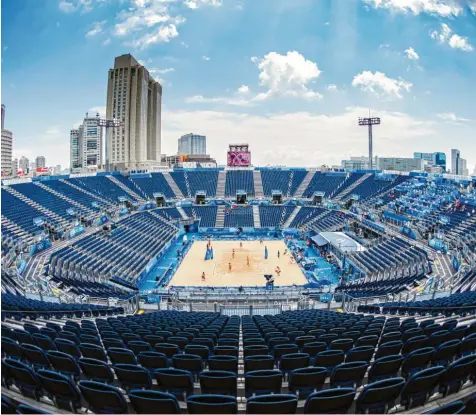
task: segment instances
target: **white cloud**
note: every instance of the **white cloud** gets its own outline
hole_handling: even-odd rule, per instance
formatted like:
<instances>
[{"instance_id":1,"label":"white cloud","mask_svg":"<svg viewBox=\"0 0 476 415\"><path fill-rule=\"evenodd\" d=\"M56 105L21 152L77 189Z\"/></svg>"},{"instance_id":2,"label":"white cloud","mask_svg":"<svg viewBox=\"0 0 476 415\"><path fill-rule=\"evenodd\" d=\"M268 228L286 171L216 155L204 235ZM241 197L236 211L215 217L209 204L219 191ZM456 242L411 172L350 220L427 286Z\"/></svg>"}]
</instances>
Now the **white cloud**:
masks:
<instances>
[{"instance_id":1,"label":"white cloud","mask_svg":"<svg viewBox=\"0 0 476 415\"><path fill-rule=\"evenodd\" d=\"M352 82L352 86L356 87L360 87L364 90L379 95L384 95L401 99L403 97L401 93L405 91L409 92L413 86L412 83L406 81L400 78L398 79L389 78L382 72L378 72L373 73L369 71L363 71L355 76Z\"/></svg>"},{"instance_id":2,"label":"white cloud","mask_svg":"<svg viewBox=\"0 0 476 415\"><path fill-rule=\"evenodd\" d=\"M475 16L476 14L476 0L470 0L468 6L471 11Z\"/></svg>"},{"instance_id":3,"label":"white cloud","mask_svg":"<svg viewBox=\"0 0 476 415\"><path fill-rule=\"evenodd\" d=\"M218 7L222 5L222 0L185 0L184 3L185 6L191 9L196 9L203 6L207 6Z\"/></svg>"},{"instance_id":4,"label":"white cloud","mask_svg":"<svg viewBox=\"0 0 476 415\"><path fill-rule=\"evenodd\" d=\"M126 8L120 11L116 16L116 20L117 22L114 27L114 36L123 37L129 35L134 32L145 30L150 30L159 24L170 23L176 25L182 23L186 20L179 15L173 17L169 12L169 4L175 0L135 0L134 5L135 7Z\"/></svg>"},{"instance_id":5,"label":"white cloud","mask_svg":"<svg viewBox=\"0 0 476 415\"><path fill-rule=\"evenodd\" d=\"M267 92L258 94L256 100L262 100L278 96L288 96L301 97L307 99L318 99L323 96L319 93L308 88L308 84L318 78L321 73L316 63L306 59L299 53L295 51L288 51L286 55L282 55L276 52L270 52L261 59L254 57L251 59L257 66L260 70L259 78L261 86L267 88Z\"/></svg>"},{"instance_id":6,"label":"white cloud","mask_svg":"<svg viewBox=\"0 0 476 415\"><path fill-rule=\"evenodd\" d=\"M254 57L250 59L255 63L260 71L259 78L261 86L266 88L266 92L260 92L246 99L242 97L249 93L251 89L246 85L242 85L236 92L234 97L205 97L201 95L192 96L186 99L186 103L221 103L231 105L247 106L259 102L278 97L292 97L313 100L323 98L319 92L309 89L308 84L318 78L321 72L316 63L305 59L302 55L297 52L288 52L287 55L281 55L275 52L270 52L261 59Z\"/></svg>"},{"instance_id":7,"label":"white cloud","mask_svg":"<svg viewBox=\"0 0 476 415\"><path fill-rule=\"evenodd\" d=\"M420 58L417 52L411 47L410 47L404 51L407 58L411 60L415 60L415 61L420 59Z\"/></svg>"},{"instance_id":8,"label":"white cloud","mask_svg":"<svg viewBox=\"0 0 476 415\"><path fill-rule=\"evenodd\" d=\"M229 105L234 106L248 106L253 104L249 100L237 97L238 98L232 97L204 97L201 95L194 95L196 96L189 97L185 99L185 102L191 104L212 104L216 103Z\"/></svg>"},{"instance_id":9,"label":"white cloud","mask_svg":"<svg viewBox=\"0 0 476 415\"><path fill-rule=\"evenodd\" d=\"M238 88L237 92L240 94L245 94L249 93L249 87L246 85L242 85L242 86Z\"/></svg>"},{"instance_id":10,"label":"white cloud","mask_svg":"<svg viewBox=\"0 0 476 415\"><path fill-rule=\"evenodd\" d=\"M442 113L438 114L438 117L446 121L455 122L468 122L472 120L465 118L456 116L456 114L451 112L447 113Z\"/></svg>"},{"instance_id":11,"label":"white cloud","mask_svg":"<svg viewBox=\"0 0 476 415\"><path fill-rule=\"evenodd\" d=\"M93 9L95 5L100 5L105 4L108 0L60 0L58 4L60 11L67 13L72 13L78 11L85 13L89 12Z\"/></svg>"},{"instance_id":12,"label":"white cloud","mask_svg":"<svg viewBox=\"0 0 476 415\"><path fill-rule=\"evenodd\" d=\"M326 88L328 91L337 92L338 90L338 89L337 85L333 84L328 84L326 87Z\"/></svg>"},{"instance_id":13,"label":"white cloud","mask_svg":"<svg viewBox=\"0 0 476 415\"><path fill-rule=\"evenodd\" d=\"M364 3L377 9L380 8L390 10L394 12L411 13L418 15L422 13L437 15L444 17L458 16L463 13L462 1L458 0L362 0Z\"/></svg>"},{"instance_id":14,"label":"white cloud","mask_svg":"<svg viewBox=\"0 0 476 415\"><path fill-rule=\"evenodd\" d=\"M98 21L93 23L92 27L86 34L87 37L93 37L99 34L103 31L103 26L108 22L105 20L101 21Z\"/></svg>"},{"instance_id":15,"label":"white cloud","mask_svg":"<svg viewBox=\"0 0 476 415\"><path fill-rule=\"evenodd\" d=\"M59 4L59 9L63 12L67 13L71 13L76 11L76 7L75 4L69 1L63 0L61 0Z\"/></svg>"},{"instance_id":16,"label":"white cloud","mask_svg":"<svg viewBox=\"0 0 476 415\"><path fill-rule=\"evenodd\" d=\"M135 47L135 48L144 49L154 44L161 43L166 43L179 35L176 27L173 23L165 26L161 26L154 32L147 33L141 37L133 41L126 43L127 45Z\"/></svg>"},{"instance_id":17,"label":"white cloud","mask_svg":"<svg viewBox=\"0 0 476 415\"><path fill-rule=\"evenodd\" d=\"M352 155L358 155L367 153L367 133L356 126L357 118L368 113L368 108L349 107L342 112L330 115L306 112L301 112L260 115L255 113L214 111L164 111L163 140L165 153L176 151L176 137L189 130L191 124L198 130L207 132L207 150L221 162L225 161L226 147L229 142L241 142L244 136L250 145L254 165L262 166L266 164L296 166L316 166L322 164L340 164L341 160ZM431 143L438 131L434 130L432 122L416 118L404 113L371 109L373 113L385 120L375 133L374 149L385 156L408 156L408 152L418 149L401 143L428 146L437 146L441 142ZM332 137L332 145L323 147L321 142L315 137ZM228 137L224 142L223 137Z\"/></svg>"},{"instance_id":18,"label":"white cloud","mask_svg":"<svg viewBox=\"0 0 476 415\"><path fill-rule=\"evenodd\" d=\"M105 46L110 44L111 43L111 39L110 38L106 38L108 39L104 40L102 44Z\"/></svg>"},{"instance_id":19,"label":"white cloud","mask_svg":"<svg viewBox=\"0 0 476 415\"><path fill-rule=\"evenodd\" d=\"M149 73L154 74L164 74L172 72L173 72L176 70L173 68L160 69L156 68L150 68L152 69L148 69Z\"/></svg>"},{"instance_id":20,"label":"white cloud","mask_svg":"<svg viewBox=\"0 0 476 415\"><path fill-rule=\"evenodd\" d=\"M94 116L98 113L101 115L99 116L104 118L106 115L106 106L96 106L88 109L89 116L90 115L94 115Z\"/></svg>"},{"instance_id":21,"label":"white cloud","mask_svg":"<svg viewBox=\"0 0 476 415\"><path fill-rule=\"evenodd\" d=\"M442 44L448 44L452 48L459 49L466 52L470 52L473 51L473 46L468 42L468 38L460 36L457 34L452 34L452 30L446 23L442 23L440 31L434 30L430 32L430 37L436 40Z\"/></svg>"},{"instance_id":22,"label":"white cloud","mask_svg":"<svg viewBox=\"0 0 476 415\"><path fill-rule=\"evenodd\" d=\"M187 43L186 45L186 43L182 41L181 44L183 47L188 48L189 47Z\"/></svg>"},{"instance_id":23,"label":"white cloud","mask_svg":"<svg viewBox=\"0 0 476 415\"><path fill-rule=\"evenodd\" d=\"M202 56L202 60L207 61L209 61L211 58L207 56Z\"/></svg>"}]
</instances>

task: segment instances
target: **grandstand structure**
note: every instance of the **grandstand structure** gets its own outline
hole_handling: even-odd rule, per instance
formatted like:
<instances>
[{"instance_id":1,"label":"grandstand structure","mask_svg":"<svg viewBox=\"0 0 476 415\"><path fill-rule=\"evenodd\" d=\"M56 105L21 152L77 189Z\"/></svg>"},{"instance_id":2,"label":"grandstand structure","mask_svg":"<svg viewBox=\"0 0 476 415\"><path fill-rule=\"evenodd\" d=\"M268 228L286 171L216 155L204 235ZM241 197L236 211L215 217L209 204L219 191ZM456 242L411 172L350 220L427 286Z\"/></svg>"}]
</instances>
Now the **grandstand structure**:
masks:
<instances>
[{"instance_id":1,"label":"grandstand structure","mask_svg":"<svg viewBox=\"0 0 476 415\"><path fill-rule=\"evenodd\" d=\"M6 413L76 412L111 413L400 413L409 412L474 413L476 384L476 196L474 179L451 176L379 171L332 171L315 169L234 167L181 169L146 172L85 174L2 181L2 287L2 411Z\"/></svg>"}]
</instances>

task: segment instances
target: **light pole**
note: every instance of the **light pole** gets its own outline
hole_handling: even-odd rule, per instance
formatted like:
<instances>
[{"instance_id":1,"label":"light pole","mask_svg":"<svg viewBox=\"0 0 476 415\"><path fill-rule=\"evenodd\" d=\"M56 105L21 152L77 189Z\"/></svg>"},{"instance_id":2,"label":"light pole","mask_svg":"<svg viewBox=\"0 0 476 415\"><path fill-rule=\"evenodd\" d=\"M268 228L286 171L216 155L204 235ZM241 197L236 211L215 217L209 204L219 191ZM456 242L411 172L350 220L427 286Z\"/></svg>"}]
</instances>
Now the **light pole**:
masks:
<instances>
[{"instance_id":1,"label":"light pole","mask_svg":"<svg viewBox=\"0 0 476 415\"><path fill-rule=\"evenodd\" d=\"M111 144L110 135L110 131L115 128L119 128L123 126L124 122L118 119L109 119L99 118L99 114L97 114L97 125L101 127L105 127L105 143L104 148L105 146L104 156L102 156L103 160L103 164L105 167L105 171L109 171L110 169Z\"/></svg>"},{"instance_id":2,"label":"light pole","mask_svg":"<svg viewBox=\"0 0 476 415\"><path fill-rule=\"evenodd\" d=\"M373 170L373 144L372 129L372 125L380 125L381 121L379 117L371 117L367 118L359 118L359 126L368 126L369 149L369 164L370 170Z\"/></svg>"}]
</instances>

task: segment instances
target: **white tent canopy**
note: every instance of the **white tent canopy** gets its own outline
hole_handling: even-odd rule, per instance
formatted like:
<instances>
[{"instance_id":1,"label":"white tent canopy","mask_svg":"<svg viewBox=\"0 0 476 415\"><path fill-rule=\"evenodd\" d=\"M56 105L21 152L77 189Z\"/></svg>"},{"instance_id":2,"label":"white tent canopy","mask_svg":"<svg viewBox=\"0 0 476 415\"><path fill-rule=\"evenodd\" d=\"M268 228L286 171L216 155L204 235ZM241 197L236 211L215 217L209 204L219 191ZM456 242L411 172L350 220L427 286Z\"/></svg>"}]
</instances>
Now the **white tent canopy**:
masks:
<instances>
[{"instance_id":1,"label":"white tent canopy","mask_svg":"<svg viewBox=\"0 0 476 415\"><path fill-rule=\"evenodd\" d=\"M360 244L346 234L342 232L322 232L317 235L310 238L319 246L323 246L329 244L337 248L341 251L346 253L349 252L357 252L364 251L365 247Z\"/></svg>"}]
</instances>

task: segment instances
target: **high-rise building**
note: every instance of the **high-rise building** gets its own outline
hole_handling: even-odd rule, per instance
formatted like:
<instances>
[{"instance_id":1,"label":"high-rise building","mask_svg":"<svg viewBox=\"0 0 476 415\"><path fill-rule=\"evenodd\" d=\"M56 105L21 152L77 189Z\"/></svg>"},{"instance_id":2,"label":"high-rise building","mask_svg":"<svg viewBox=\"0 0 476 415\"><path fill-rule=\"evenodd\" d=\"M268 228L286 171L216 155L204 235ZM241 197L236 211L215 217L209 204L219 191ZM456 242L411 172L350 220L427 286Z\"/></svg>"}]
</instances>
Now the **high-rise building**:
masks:
<instances>
[{"instance_id":1,"label":"high-rise building","mask_svg":"<svg viewBox=\"0 0 476 415\"><path fill-rule=\"evenodd\" d=\"M54 168L54 174L56 175L60 175L62 171L62 166L60 165L56 165Z\"/></svg>"},{"instance_id":2,"label":"high-rise building","mask_svg":"<svg viewBox=\"0 0 476 415\"><path fill-rule=\"evenodd\" d=\"M11 175L12 159L13 133L11 131L4 128L5 120L5 107L2 103L1 108L1 176L7 176Z\"/></svg>"},{"instance_id":3,"label":"high-rise building","mask_svg":"<svg viewBox=\"0 0 476 415\"><path fill-rule=\"evenodd\" d=\"M70 130L70 169L85 168L91 169L93 166L96 170L102 163L103 131L102 127L98 125L99 115L90 116L87 112L82 124L76 129Z\"/></svg>"},{"instance_id":4,"label":"high-rise building","mask_svg":"<svg viewBox=\"0 0 476 415\"><path fill-rule=\"evenodd\" d=\"M460 151L456 149L452 149L451 152L451 158L452 162L451 167L451 173L457 175L461 173L459 173L460 161Z\"/></svg>"},{"instance_id":5,"label":"high-rise building","mask_svg":"<svg viewBox=\"0 0 476 415\"><path fill-rule=\"evenodd\" d=\"M207 154L206 151L206 136L197 135L192 133L190 133L180 137L178 141L178 155L203 155Z\"/></svg>"},{"instance_id":6,"label":"high-rise building","mask_svg":"<svg viewBox=\"0 0 476 415\"><path fill-rule=\"evenodd\" d=\"M45 168L46 166L46 160L44 156L40 156L36 157L36 163L35 161L36 167L37 168Z\"/></svg>"},{"instance_id":7,"label":"high-rise building","mask_svg":"<svg viewBox=\"0 0 476 415\"><path fill-rule=\"evenodd\" d=\"M23 155L19 161L19 170L23 170L21 171L26 172L29 170L30 166L30 164L29 159L24 156Z\"/></svg>"},{"instance_id":8,"label":"high-rise building","mask_svg":"<svg viewBox=\"0 0 476 415\"><path fill-rule=\"evenodd\" d=\"M415 152L414 154L414 158L420 158L426 161L433 167L440 167L443 172L447 171L446 170L446 154L442 152L427 153Z\"/></svg>"},{"instance_id":9,"label":"high-rise building","mask_svg":"<svg viewBox=\"0 0 476 415\"><path fill-rule=\"evenodd\" d=\"M29 164L29 169L30 171L34 171L35 170L37 166L36 165L36 161L31 161Z\"/></svg>"},{"instance_id":10,"label":"high-rise building","mask_svg":"<svg viewBox=\"0 0 476 415\"><path fill-rule=\"evenodd\" d=\"M425 161L420 158L392 158L378 157L379 168L383 170L389 170L410 172L415 171L422 171L425 165Z\"/></svg>"},{"instance_id":11,"label":"high-rise building","mask_svg":"<svg viewBox=\"0 0 476 415\"><path fill-rule=\"evenodd\" d=\"M150 167L160 165L161 155L161 113L162 87L159 82L155 81L144 66L140 65L135 58L128 54L115 58L114 68L109 70L107 95L106 116L107 120L116 119L122 121L122 127L111 129L108 133L106 148L106 164L109 159L111 170L127 170L146 169Z\"/></svg>"},{"instance_id":12,"label":"high-rise building","mask_svg":"<svg viewBox=\"0 0 476 415\"><path fill-rule=\"evenodd\" d=\"M81 148L82 130L82 126L80 126L79 129L74 129L70 130L70 169L74 169L82 167L81 154L82 156Z\"/></svg>"},{"instance_id":13,"label":"high-rise building","mask_svg":"<svg viewBox=\"0 0 476 415\"><path fill-rule=\"evenodd\" d=\"M467 167L467 164L466 159L460 158L459 157L458 174L464 176L468 176L469 174Z\"/></svg>"},{"instance_id":14,"label":"high-rise building","mask_svg":"<svg viewBox=\"0 0 476 415\"><path fill-rule=\"evenodd\" d=\"M12 172L12 176L17 176L18 169L19 165L19 162L17 158L16 158L12 160L12 168L11 166Z\"/></svg>"}]
</instances>

